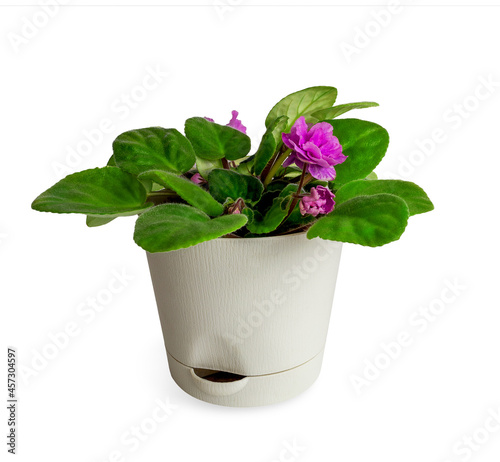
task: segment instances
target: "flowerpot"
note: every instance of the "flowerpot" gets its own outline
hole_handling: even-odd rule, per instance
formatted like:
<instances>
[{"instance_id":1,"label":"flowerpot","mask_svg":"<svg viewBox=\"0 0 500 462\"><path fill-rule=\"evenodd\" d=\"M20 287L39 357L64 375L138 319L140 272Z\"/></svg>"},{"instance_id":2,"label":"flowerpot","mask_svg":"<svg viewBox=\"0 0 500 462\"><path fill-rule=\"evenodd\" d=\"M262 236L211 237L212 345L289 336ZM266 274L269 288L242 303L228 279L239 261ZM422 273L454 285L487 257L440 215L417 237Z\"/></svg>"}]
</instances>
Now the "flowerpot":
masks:
<instances>
[{"instance_id":1,"label":"flowerpot","mask_svg":"<svg viewBox=\"0 0 500 462\"><path fill-rule=\"evenodd\" d=\"M300 393L311 385L319 374L326 339L342 247L341 243L318 239L307 240L305 233L282 236L246 239L240 238L221 238L177 251L147 254L172 378L183 390L201 400L225 406L253 406L270 404L288 399Z\"/></svg>"}]
</instances>

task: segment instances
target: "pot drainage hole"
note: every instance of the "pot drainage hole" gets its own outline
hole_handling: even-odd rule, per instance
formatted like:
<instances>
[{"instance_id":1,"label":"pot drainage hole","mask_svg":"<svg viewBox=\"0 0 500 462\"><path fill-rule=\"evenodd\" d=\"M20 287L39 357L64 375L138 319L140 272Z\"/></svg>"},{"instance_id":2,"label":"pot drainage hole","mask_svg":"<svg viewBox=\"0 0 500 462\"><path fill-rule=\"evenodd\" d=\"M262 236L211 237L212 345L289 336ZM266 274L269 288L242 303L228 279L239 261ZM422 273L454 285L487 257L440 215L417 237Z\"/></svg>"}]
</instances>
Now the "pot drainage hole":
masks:
<instances>
[{"instance_id":1,"label":"pot drainage hole","mask_svg":"<svg viewBox=\"0 0 500 462\"><path fill-rule=\"evenodd\" d=\"M245 378L246 376L236 374L228 372L204 369L194 368L194 373L199 377L205 380L213 382L218 382L222 383L233 382L241 380Z\"/></svg>"}]
</instances>

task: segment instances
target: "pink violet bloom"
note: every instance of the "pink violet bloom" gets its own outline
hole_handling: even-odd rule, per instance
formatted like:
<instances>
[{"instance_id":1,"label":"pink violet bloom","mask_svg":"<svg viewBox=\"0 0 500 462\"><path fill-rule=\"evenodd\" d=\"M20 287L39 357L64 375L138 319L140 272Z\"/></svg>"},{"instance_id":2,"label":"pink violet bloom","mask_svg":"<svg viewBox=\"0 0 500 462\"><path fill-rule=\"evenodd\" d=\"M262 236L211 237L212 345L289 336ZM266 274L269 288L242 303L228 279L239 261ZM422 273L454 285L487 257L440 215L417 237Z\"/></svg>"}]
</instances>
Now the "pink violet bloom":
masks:
<instances>
[{"instance_id":1,"label":"pink violet bloom","mask_svg":"<svg viewBox=\"0 0 500 462\"><path fill-rule=\"evenodd\" d=\"M204 182L204 180L200 173L195 173L190 179L193 183L198 184L200 184Z\"/></svg>"},{"instance_id":2,"label":"pink violet bloom","mask_svg":"<svg viewBox=\"0 0 500 462\"><path fill-rule=\"evenodd\" d=\"M321 122L316 124L309 128L303 115L296 120L289 133L282 133L282 139L285 145L293 151L283 164L284 168L294 162L299 168L303 169L305 163L308 163L307 170L314 178L321 180L330 181L335 180L336 174L334 166L345 161L348 158L342 152L342 148L337 137L333 136L333 129L332 125L326 122Z\"/></svg>"},{"instance_id":3,"label":"pink violet bloom","mask_svg":"<svg viewBox=\"0 0 500 462\"><path fill-rule=\"evenodd\" d=\"M245 134L246 134L246 128L238 118L237 120L238 114L237 110L233 110L232 113L232 117L227 126L231 127Z\"/></svg>"},{"instance_id":4,"label":"pink violet bloom","mask_svg":"<svg viewBox=\"0 0 500 462\"><path fill-rule=\"evenodd\" d=\"M334 195L328 188L319 185L311 188L309 195L302 198L299 204L300 211L302 215L309 214L315 217L319 214L327 214L333 211L335 204Z\"/></svg>"},{"instance_id":5,"label":"pink violet bloom","mask_svg":"<svg viewBox=\"0 0 500 462\"><path fill-rule=\"evenodd\" d=\"M234 110L232 112L232 117L228 124L225 125L228 126L237 130L245 134L246 134L246 128L239 119L237 119L238 115L238 111ZM206 120L210 122L214 122L213 118L204 117Z\"/></svg>"}]
</instances>

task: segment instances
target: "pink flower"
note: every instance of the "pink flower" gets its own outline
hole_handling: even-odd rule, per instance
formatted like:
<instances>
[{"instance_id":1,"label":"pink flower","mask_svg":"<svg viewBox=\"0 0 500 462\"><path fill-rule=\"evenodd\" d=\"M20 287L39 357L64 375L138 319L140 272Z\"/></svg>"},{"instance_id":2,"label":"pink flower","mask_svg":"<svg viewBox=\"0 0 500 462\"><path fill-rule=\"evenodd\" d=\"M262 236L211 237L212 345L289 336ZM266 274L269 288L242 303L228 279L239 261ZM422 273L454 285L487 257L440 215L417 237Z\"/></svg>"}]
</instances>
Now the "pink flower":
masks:
<instances>
[{"instance_id":1,"label":"pink flower","mask_svg":"<svg viewBox=\"0 0 500 462\"><path fill-rule=\"evenodd\" d=\"M246 134L246 128L239 119L237 119L238 115L238 111L234 110L232 112L232 117L228 124L225 125L228 126L237 130L245 134ZM214 122L214 120L210 118L206 117L204 117L207 121L212 122Z\"/></svg>"},{"instance_id":2,"label":"pink flower","mask_svg":"<svg viewBox=\"0 0 500 462\"><path fill-rule=\"evenodd\" d=\"M190 179L193 183L198 184L200 184L204 182L204 180L200 173L195 173Z\"/></svg>"},{"instance_id":3,"label":"pink flower","mask_svg":"<svg viewBox=\"0 0 500 462\"><path fill-rule=\"evenodd\" d=\"M309 196L304 196L301 200L299 204L300 211L302 215L309 214L316 216L319 214L327 214L333 211L335 204L334 195L328 188L319 185L319 186L311 188Z\"/></svg>"},{"instance_id":4,"label":"pink flower","mask_svg":"<svg viewBox=\"0 0 500 462\"><path fill-rule=\"evenodd\" d=\"M293 151L283 164L284 167L294 163L301 169L307 164L307 171L316 179L331 181L335 179L336 174L334 166L345 161L348 158L342 152L342 148L337 137L333 136L333 126L326 122L321 122L314 125L309 129L306 123L303 115L296 120L289 134L283 133L282 138L285 145Z\"/></svg>"},{"instance_id":5,"label":"pink flower","mask_svg":"<svg viewBox=\"0 0 500 462\"><path fill-rule=\"evenodd\" d=\"M232 112L232 117L227 126L231 127L245 134L246 134L246 128L238 118L237 120L238 113L235 109Z\"/></svg>"}]
</instances>

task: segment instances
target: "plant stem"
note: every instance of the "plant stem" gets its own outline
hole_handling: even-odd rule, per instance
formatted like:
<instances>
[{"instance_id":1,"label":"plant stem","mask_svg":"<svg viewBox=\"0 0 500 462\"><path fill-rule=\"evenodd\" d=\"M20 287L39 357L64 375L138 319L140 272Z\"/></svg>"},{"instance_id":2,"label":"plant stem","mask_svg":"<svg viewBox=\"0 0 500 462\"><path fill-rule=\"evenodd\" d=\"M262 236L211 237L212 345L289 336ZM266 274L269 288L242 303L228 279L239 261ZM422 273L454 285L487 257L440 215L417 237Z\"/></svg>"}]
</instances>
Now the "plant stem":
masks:
<instances>
[{"instance_id":1,"label":"plant stem","mask_svg":"<svg viewBox=\"0 0 500 462\"><path fill-rule=\"evenodd\" d=\"M309 172L305 177L303 186L309 183L313 178L311 174Z\"/></svg>"},{"instance_id":2,"label":"plant stem","mask_svg":"<svg viewBox=\"0 0 500 462\"><path fill-rule=\"evenodd\" d=\"M312 175L306 173L307 168L309 164L308 163L304 163L303 169L297 189L297 192L291 197L293 197L288 213L286 217L282 223L284 223L289 217L300 199L301 192L303 187L312 179Z\"/></svg>"},{"instance_id":3,"label":"plant stem","mask_svg":"<svg viewBox=\"0 0 500 462\"><path fill-rule=\"evenodd\" d=\"M266 186L272 181L272 179L277 171L284 161L289 155L291 153L291 149L288 149L279 155L274 164L269 171L263 183L265 187Z\"/></svg>"},{"instance_id":4,"label":"plant stem","mask_svg":"<svg viewBox=\"0 0 500 462\"><path fill-rule=\"evenodd\" d=\"M280 236L294 233L298 232L300 230L310 228L308 227L312 226L312 223L307 223L305 224L300 226L296 228L294 228L279 234Z\"/></svg>"},{"instance_id":5,"label":"plant stem","mask_svg":"<svg viewBox=\"0 0 500 462\"><path fill-rule=\"evenodd\" d=\"M226 158L222 158L221 160L223 168L229 170L230 170L230 167L227 159Z\"/></svg>"},{"instance_id":6,"label":"plant stem","mask_svg":"<svg viewBox=\"0 0 500 462\"><path fill-rule=\"evenodd\" d=\"M273 155L266 165L261 173L260 178L261 180L265 179L271 168L274 164L278 156L282 151L283 146L273 154Z\"/></svg>"}]
</instances>

